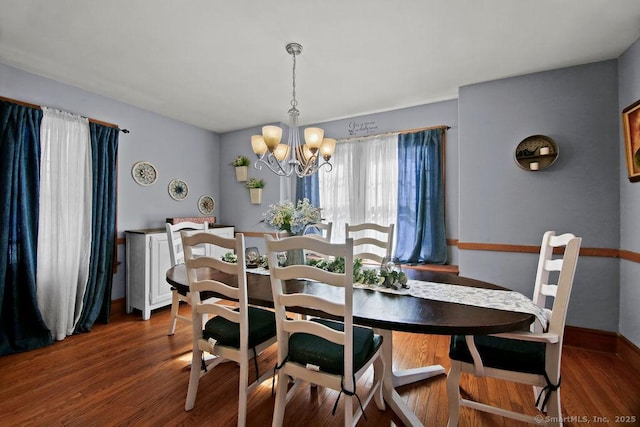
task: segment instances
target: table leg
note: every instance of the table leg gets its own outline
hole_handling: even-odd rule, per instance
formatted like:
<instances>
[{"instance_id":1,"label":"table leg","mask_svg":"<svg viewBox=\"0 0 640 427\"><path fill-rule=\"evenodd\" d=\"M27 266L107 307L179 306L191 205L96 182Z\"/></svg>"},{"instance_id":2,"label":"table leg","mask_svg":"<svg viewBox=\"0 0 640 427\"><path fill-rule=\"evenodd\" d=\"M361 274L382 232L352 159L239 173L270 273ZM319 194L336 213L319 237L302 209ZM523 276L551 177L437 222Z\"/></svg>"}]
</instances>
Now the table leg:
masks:
<instances>
[{"instance_id":1,"label":"table leg","mask_svg":"<svg viewBox=\"0 0 640 427\"><path fill-rule=\"evenodd\" d=\"M400 395L396 392L395 387L415 382L446 373L444 369L441 365L436 365L395 372L393 370L393 354L392 331L386 330L377 330L376 332L383 336L382 355L385 365L385 375L383 381L383 394L385 401L406 426L423 426L422 422L418 419L414 412L410 409Z\"/></svg>"}]
</instances>

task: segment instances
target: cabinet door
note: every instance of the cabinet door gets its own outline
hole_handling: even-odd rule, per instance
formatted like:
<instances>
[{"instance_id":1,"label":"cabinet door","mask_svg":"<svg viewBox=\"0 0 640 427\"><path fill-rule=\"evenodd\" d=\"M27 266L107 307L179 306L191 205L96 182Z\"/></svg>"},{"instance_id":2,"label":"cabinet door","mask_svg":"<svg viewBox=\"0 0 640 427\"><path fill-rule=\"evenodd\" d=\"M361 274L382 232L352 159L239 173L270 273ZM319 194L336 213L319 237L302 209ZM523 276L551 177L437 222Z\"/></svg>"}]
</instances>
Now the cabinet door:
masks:
<instances>
[{"instance_id":1,"label":"cabinet door","mask_svg":"<svg viewBox=\"0 0 640 427\"><path fill-rule=\"evenodd\" d=\"M171 266L167 237L165 233L151 235L150 238L150 290L149 296L151 305L164 302L170 302L172 297L170 285L166 281L166 272Z\"/></svg>"}]
</instances>

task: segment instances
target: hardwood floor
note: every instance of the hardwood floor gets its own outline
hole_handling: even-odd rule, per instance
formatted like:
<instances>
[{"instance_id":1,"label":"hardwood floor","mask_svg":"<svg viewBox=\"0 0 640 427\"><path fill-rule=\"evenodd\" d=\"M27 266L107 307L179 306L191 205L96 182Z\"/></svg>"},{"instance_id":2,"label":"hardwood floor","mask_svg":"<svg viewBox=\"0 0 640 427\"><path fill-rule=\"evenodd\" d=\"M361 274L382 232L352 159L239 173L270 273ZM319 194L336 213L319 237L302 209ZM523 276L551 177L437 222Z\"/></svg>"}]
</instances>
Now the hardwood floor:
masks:
<instances>
[{"instance_id":1,"label":"hardwood floor","mask_svg":"<svg viewBox=\"0 0 640 427\"><path fill-rule=\"evenodd\" d=\"M167 336L169 309L154 311L150 321L142 321L139 313L113 316L110 325L96 325L91 333L73 336L46 348L25 353L0 357L0 426L111 426L236 425L238 368L232 363L223 364L201 380L195 407L190 413L184 411L191 343L190 325L179 321L175 336ZM565 346L563 361L562 403L567 427L589 424L598 425L598 420L631 421L623 418L635 416L636 422L616 423L622 425L640 425L640 375L615 355ZM286 409L285 422L288 426L330 426L342 424L341 404L335 416L331 414L338 393L321 388L301 387ZM406 368L439 363L448 369L448 337L399 333L394 333L395 368ZM445 376L400 388L399 392L426 426L445 426L448 418ZM528 387L490 380L476 380L463 375L463 392L518 409L523 408L534 415L532 390ZM271 381L267 381L249 397L248 426L270 426L273 407ZM462 408L460 426L519 426L524 424ZM381 413L372 402L366 410L368 421L361 420L359 425L373 427L401 424L389 409ZM275 365L275 352L271 349L260 356L259 370L263 372Z\"/></svg>"}]
</instances>

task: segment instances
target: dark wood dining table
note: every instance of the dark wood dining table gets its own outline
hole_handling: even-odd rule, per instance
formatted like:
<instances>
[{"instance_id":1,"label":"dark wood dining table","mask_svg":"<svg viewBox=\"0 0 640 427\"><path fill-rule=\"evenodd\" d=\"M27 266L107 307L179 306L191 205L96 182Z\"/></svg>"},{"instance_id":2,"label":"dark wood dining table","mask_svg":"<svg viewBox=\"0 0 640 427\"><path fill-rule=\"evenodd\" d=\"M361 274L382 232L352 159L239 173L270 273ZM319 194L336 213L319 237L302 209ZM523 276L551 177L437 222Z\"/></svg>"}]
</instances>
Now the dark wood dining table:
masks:
<instances>
[{"instance_id":1,"label":"dark wood dining table","mask_svg":"<svg viewBox=\"0 0 640 427\"><path fill-rule=\"evenodd\" d=\"M383 337L383 346L382 350L386 368L383 391L386 402L405 425L416 426L423 425L396 391L396 387L439 375L444 374L444 368L439 365L415 368L403 371L393 371L393 357L392 330L414 333L449 335L482 335L506 332L527 328L534 321L535 315L433 300L370 290L353 288L353 315L354 323L375 328ZM452 274L406 268L405 272L410 279L423 281L492 289L506 289L493 284ZM248 270L247 278L248 298L250 304L267 307L274 307L269 275L253 274ZM285 283L287 293L305 292L329 297L337 290L325 284L303 280L292 280ZM188 281L185 266L181 264L169 269L166 274L166 282L183 292L188 291ZM214 278L232 286L237 284L236 277L211 270L200 269L197 273L199 279ZM319 314L305 308L295 308L291 311L307 315Z\"/></svg>"}]
</instances>

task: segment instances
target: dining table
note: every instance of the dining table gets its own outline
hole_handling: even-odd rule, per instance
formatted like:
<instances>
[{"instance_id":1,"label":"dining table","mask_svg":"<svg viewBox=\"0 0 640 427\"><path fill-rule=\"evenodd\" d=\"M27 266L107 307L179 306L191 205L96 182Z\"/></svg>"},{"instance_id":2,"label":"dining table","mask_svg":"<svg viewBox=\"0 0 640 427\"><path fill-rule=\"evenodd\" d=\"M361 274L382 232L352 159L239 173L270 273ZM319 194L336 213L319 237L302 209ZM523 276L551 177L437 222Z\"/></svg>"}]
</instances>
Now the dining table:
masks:
<instances>
[{"instance_id":1,"label":"dining table","mask_svg":"<svg viewBox=\"0 0 640 427\"><path fill-rule=\"evenodd\" d=\"M421 422L395 389L400 386L444 374L444 368L439 365L419 367L401 371L393 371L393 331L421 334L460 335L481 335L501 333L528 328L535 319L534 314L436 300L354 287L353 294L353 323L370 327L383 336L382 353L386 367L383 382L383 394L385 401L402 422L408 426L423 426ZM403 270L410 280L493 290L508 290L495 284L450 273L408 268ZM247 269L248 304L273 308L273 300L270 278L267 274L253 274ZM332 291L329 285L308 280L298 279L285 282L285 293L301 292L329 296ZM184 263L168 269L165 280L181 292L188 292L188 279ZM219 280L231 286L237 286L237 276L206 269L198 269L197 274L199 280L208 279ZM295 307L290 311L311 316L321 314L307 308Z\"/></svg>"}]
</instances>

